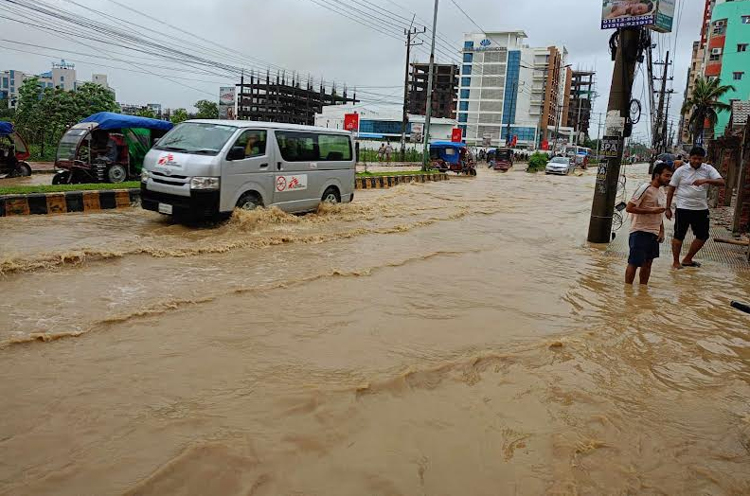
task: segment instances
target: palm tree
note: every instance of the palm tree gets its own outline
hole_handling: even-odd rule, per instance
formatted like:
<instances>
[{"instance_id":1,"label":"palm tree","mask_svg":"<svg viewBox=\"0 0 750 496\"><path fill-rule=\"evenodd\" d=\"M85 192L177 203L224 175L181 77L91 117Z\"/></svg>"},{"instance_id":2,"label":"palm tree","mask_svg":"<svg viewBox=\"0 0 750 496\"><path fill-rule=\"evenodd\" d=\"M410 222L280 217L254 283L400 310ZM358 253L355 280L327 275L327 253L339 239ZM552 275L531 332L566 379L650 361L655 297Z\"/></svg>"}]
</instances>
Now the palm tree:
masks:
<instances>
[{"instance_id":1,"label":"palm tree","mask_svg":"<svg viewBox=\"0 0 750 496\"><path fill-rule=\"evenodd\" d=\"M732 85L720 85L719 79L708 80L700 76L696 81L692 96L684 102L682 109L682 115L690 114L689 126L695 143L703 132L706 119L713 128L718 120L718 112L731 110L731 105L719 101L727 92L736 90Z\"/></svg>"}]
</instances>

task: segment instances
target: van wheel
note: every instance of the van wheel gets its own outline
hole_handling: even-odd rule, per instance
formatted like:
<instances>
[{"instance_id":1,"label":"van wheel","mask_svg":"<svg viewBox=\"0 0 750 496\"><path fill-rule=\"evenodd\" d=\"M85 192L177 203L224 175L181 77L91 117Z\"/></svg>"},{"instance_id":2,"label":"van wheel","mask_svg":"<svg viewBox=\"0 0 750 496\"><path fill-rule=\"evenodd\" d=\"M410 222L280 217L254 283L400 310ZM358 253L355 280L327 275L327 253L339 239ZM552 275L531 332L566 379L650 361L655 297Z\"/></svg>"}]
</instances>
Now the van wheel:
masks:
<instances>
[{"instance_id":1,"label":"van wheel","mask_svg":"<svg viewBox=\"0 0 750 496\"><path fill-rule=\"evenodd\" d=\"M247 192L241 196L237 203L236 208L247 211L251 211L263 206L262 201L256 193L252 192Z\"/></svg>"},{"instance_id":2,"label":"van wheel","mask_svg":"<svg viewBox=\"0 0 750 496\"><path fill-rule=\"evenodd\" d=\"M322 199L322 203L335 204L341 203L341 197L339 192L337 188L333 187L329 187L324 193Z\"/></svg>"}]
</instances>

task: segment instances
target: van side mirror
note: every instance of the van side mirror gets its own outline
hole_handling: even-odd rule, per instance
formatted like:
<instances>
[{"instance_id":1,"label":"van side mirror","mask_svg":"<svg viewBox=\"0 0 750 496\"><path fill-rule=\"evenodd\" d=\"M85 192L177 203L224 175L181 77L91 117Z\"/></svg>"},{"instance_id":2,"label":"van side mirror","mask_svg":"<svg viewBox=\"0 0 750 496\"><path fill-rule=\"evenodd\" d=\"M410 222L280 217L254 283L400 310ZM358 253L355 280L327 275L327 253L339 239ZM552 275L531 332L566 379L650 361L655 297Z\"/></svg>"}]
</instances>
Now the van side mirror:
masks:
<instances>
[{"instance_id":1,"label":"van side mirror","mask_svg":"<svg viewBox=\"0 0 750 496\"><path fill-rule=\"evenodd\" d=\"M241 146L236 146L231 148L231 149L227 156L227 161L232 161L243 160L245 157L245 148Z\"/></svg>"}]
</instances>

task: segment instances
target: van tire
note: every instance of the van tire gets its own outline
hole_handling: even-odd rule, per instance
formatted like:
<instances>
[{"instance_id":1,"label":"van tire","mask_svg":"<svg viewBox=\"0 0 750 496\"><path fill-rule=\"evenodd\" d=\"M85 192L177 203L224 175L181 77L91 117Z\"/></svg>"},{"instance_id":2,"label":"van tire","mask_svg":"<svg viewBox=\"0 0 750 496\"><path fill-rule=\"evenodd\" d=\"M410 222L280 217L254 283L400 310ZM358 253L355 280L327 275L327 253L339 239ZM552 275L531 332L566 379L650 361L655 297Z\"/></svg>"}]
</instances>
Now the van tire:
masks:
<instances>
[{"instance_id":1,"label":"van tire","mask_svg":"<svg viewBox=\"0 0 750 496\"><path fill-rule=\"evenodd\" d=\"M322 203L337 204L341 203L341 196L338 188L332 186L327 188L324 193L321 200Z\"/></svg>"},{"instance_id":2,"label":"van tire","mask_svg":"<svg viewBox=\"0 0 750 496\"><path fill-rule=\"evenodd\" d=\"M250 211L263 207L263 203L262 200L257 193L253 192L246 192L241 196L236 205L236 208L241 210Z\"/></svg>"}]
</instances>

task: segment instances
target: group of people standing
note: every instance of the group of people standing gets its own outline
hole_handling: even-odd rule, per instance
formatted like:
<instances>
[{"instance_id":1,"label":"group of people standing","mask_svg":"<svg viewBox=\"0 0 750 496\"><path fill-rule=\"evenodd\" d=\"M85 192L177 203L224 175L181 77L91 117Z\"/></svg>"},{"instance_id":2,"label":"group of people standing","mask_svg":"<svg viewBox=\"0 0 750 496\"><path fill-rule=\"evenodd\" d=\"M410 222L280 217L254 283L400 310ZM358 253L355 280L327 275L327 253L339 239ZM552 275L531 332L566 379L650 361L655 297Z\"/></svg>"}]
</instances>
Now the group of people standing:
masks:
<instances>
[{"instance_id":1,"label":"group of people standing","mask_svg":"<svg viewBox=\"0 0 750 496\"><path fill-rule=\"evenodd\" d=\"M377 154L379 163L384 161L390 162L394 152L395 151L389 141L388 143L382 143L379 149Z\"/></svg>"},{"instance_id":2,"label":"group of people standing","mask_svg":"<svg viewBox=\"0 0 750 496\"><path fill-rule=\"evenodd\" d=\"M666 163L657 164L654 168L650 183L643 184L635 193L625 209L632 215L630 239L630 252L626 274L626 284L633 284L640 269L639 279L642 286L649 283L653 261L660 256L660 244L665 241L665 228L664 219L675 222L674 234L672 240L673 270L702 267L694 259L698 252L702 249L709 238L710 222L708 200L709 186L725 186L725 181L714 167L704 162L707 152L702 148L696 147L691 150L688 164L683 164L681 160L673 165ZM685 257L681 259L683 244L689 229L696 236Z\"/></svg>"}]
</instances>

